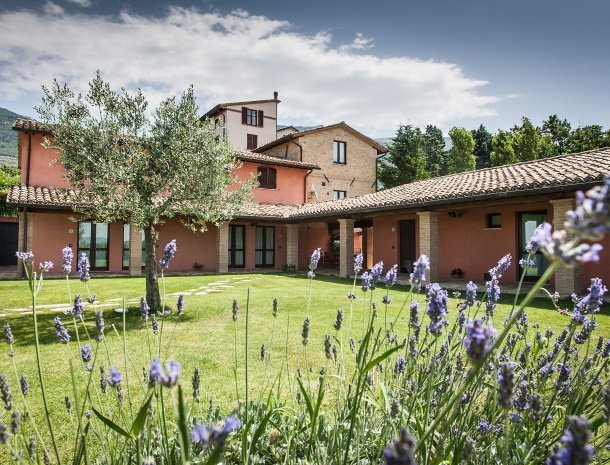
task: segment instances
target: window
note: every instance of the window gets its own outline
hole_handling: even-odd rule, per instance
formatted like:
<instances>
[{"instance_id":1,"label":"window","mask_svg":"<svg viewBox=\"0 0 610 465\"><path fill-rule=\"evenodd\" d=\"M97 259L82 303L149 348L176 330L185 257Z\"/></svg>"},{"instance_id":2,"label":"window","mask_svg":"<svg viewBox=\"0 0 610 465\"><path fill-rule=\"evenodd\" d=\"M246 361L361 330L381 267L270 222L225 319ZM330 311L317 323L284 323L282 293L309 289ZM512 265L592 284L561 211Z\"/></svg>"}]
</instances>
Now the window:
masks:
<instances>
[{"instance_id":1,"label":"window","mask_svg":"<svg viewBox=\"0 0 610 465\"><path fill-rule=\"evenodd\" d=\"M247 149L250 150L256 149L258 146L258 141L257 143L258 136L253 134L247 134Z\"/></svg>"},{"instance_id":2,"label":"window","mask_svg":"<svg viewBox=\"0 0 610 465\"><path fill-rule=\"evenodd\" d=\"M258 167L258 179L260 188L272 189L276 189L276 171L274 168L266 167Z\"/></svg>"},{"instance_id":3,"label":"window","mask_svg":"<svg viewBox=\"0 0 610 465\"><path fill-rule=\"evenodd\" d=\"M493 213L491 214L487 214L486 227L486 228L495 229L500 229L501 227L501 214L497 213Z\"/></svg>"},{"instance_id":4,"label":"window","mask_svg":"<svg viewBox=\"0 0 610 465\"><path fill-rule=\"evenodd\" d=\"M257 226L255 233L255 266L260 267L274 267L275 237L275 228L272 226Z\"/></svg>"},{"instance_id":5,"label":"window","mask_svg":"<svg viewBox=\"0 0 610 465\"><path fill-rule=\"evenodd\" d=\"M229 225L229 235L228 266L234 268L243 268L245 265L245 226L241 225Z\"/></svg>"},{"instance_id":6,"label":"window","mask_svg":"<svg viewBox=\"0 0 610 465\"><path fill-rule=\"evenodd\" d=\"M344 199L346 196L346 191L338 190L333 190L333 200L337 200Z\"/></svg>"},{"instance_id":7,"label":"window","mask_svg":"<svg viewBox=\"0 0 610 465\"><path fill-rule=\"evenodd\" d=\"M87 254L90 262L91 270L96 271L108 271L108 249L109 227L108 223L94 223L90 221L78 222L78 227L77 258L83 253Z\"/></svg>"},{"instance_id":8,"label":"window","mask_svg":"<svg viewBox=\"0 0 610 465\"><path fill-rule=\"evenodd\" d=\"M346 164L346 142L337 141L333 141L333 163Z\"/></svg>"},{"instance_id":9,"label":"window","mask_svg":"<svg viewBox=\"0 0 610 465\"><path fill-rule=\"evenodd\" d=\"M246 107L242 107L242 124L244 124L252 126L263 127L264 114L262 110L251 109Z\"/></svg>"}]
</instances>

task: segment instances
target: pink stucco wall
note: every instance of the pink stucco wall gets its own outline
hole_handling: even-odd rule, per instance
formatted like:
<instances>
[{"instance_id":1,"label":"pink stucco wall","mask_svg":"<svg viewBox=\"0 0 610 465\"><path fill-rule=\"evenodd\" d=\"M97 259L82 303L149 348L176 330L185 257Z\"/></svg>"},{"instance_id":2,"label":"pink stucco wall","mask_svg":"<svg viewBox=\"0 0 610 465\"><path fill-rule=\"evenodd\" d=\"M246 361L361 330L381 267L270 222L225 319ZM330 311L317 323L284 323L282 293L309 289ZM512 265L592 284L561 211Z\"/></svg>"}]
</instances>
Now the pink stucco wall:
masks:
<instances>
[{"instance_id":1,"label":"pink stucco wall","mask_svg":"<svg viewBox=\"0 0 610 465\"><path fill-rule=\"evenodd\" d=\"M599 243L604 247L600 254L600 260L597 264L592 262L584 264L581 269L581 285L583 290L589 287L592 278L600 277L605 284L610 287L610 236L606 235L606 237Z\"/></svg>"},{"instance_id":2,"label":"pink stucco wall","mask_svg":"<svg viewBox=\"0 0 610 465\"><path fill-rule=\"evenodd\" d=\"M314 249L321 248L323 253L328 251L329 245L329 240L328 227L327 223L321 222L302 224L299 229L299 269L306 269L309 264L310 257Z\"/></svg>"},{"instance_id":3,"label":"pink stucco wall","mask_svg":"<svg viewBox=\"0 0 610 465\"><path fill-rule=\"evenodd\" d=\"M241 166L237 169L235 173L238 178L242 180L248 179L251 174L257 175L257 170L259 166L264 167L272 167L276 169L276 189L255 188L252 192L252 198L255 202L262 203L285 204L300 204L304 203L305 187L305 177L310 170L298 168L291 168L280 166L264 165L251 162L243 162Z\"/></svg>"},{"instance_id":4,"label":"pink stucco wall","mask_svg":"<svg viewBox=\"0 0 610 465\"><path fill-rule=\"evenodd\" d=\"M203 265L203 271L213 271L217 269L216 239L217 229L214 225L210 224L205 232L193 231L181 224L178 218L172 218L158 228L159 236L157 251L156 255L158 259L162 257L163 253L163 246L171 240L176 238L178 250L175 257L170 264L169 271L193 271L195 263Z\"/></svg>"},{"instance_id":5,"label":"pink stucco wall","mask_svg":"<svg viewBox=\"0 0 610 465\"><path fill-rule=\"evenodd\" d=\"M386 268L400 263L400 238L399 221L404 220L416 220L416 231L418 227L418 218L416 214L408 214L406 215L400 215L378 216L373 219L373 262L383 261ZM415 247L417 257L419 254L419 245L416 232L416 242Z\"/></svg>"},{"instance_id":6,"label":"pink stucco wall","mask_svg":"<svg viewBox=\"0 0 610 465\"><path fill-rule=\"evenodd\" d=\"M43 138L42 134L33 134L31 137L31 157L29 175L29 184L35 186L62 187L69 187L67 180L63 177L64 172L63 164L54 162L59 159L56 150L52 149L48 149L42 146ZM21 182L25 184L27 177L28 155L28 134L19 131L19 165L21 169Z\"/></svg>"}]
</instances>

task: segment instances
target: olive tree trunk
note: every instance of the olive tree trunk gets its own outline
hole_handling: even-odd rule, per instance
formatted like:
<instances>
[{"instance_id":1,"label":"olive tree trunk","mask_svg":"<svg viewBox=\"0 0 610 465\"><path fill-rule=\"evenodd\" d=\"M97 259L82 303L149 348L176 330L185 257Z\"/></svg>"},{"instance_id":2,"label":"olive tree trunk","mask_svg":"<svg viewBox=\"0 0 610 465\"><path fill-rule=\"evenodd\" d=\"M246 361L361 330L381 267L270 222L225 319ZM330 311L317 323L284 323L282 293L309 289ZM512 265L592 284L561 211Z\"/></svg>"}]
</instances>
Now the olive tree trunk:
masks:
<instances>
[{"instance_id":1,"label":"olive tree trunk","mask_svg":"<svg viewBox=\"0 0 610 465\"><path fill-rule=\"evenodd\" d=\"M153 225L148 225L144 230L146 257L146 299L148 304L153 311L159 311L161 308L161 302L159 288L157 268L156 250L157 246L158 234Z\"/></svg>"}]
</instances>

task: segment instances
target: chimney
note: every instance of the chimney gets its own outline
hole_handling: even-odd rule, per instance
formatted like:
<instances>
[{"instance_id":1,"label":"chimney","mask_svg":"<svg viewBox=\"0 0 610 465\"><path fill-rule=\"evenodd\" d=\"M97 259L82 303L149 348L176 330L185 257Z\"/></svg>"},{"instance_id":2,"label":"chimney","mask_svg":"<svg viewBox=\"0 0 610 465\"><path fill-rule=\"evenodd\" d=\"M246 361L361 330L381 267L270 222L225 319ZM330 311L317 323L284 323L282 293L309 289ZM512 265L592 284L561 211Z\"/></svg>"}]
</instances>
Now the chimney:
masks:
<instances>
[{"instance_id":1,"label":"chimney","mask_svg":"<svg viewBox=\"0 0 610 465\"><path fill-rule=\"evenodd\" d=\"M274 100L277 100L278 98L278 92L276 91L274 91Z\"/></svg>"}]
</instances>

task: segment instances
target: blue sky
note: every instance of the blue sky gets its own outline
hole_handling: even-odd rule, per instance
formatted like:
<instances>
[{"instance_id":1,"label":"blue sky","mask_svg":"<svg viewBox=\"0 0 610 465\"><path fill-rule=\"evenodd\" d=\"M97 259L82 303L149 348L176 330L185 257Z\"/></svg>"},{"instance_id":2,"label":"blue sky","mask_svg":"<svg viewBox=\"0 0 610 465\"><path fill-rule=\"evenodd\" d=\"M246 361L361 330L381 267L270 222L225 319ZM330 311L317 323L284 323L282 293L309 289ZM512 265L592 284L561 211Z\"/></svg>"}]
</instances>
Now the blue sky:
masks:
<instances>
[{"instance_id":1,"label":"blue sky","mask_svg":"<svg viewBox=\"0 0 610 465\"><path fill-rule=\"evenodd\" d=\"M221 101L268 98L277 90L280 94L280 123L327 124L343 120L375 137L393 135L399 123L436 124L447 130L456 125L472 128L483 122L491 131L512 126L525 114L537 124L553 112L577 125L595 123L610 127L608 76L610 72L610 2L550 0L521 1L471 0L371 2L367 1L194 1L153 2L98 0L47 0L0 7L0 106L33 116L32 106L40 102L40 86L57 77L82 90L97 68L116 86L142 87L153 104L193 83L203 111Z\"/></svg>"}]
</instances>

